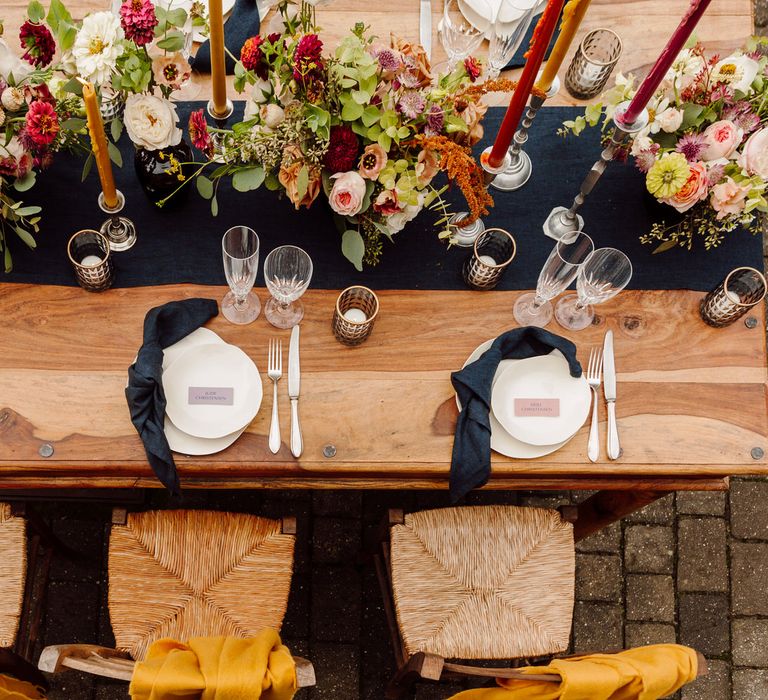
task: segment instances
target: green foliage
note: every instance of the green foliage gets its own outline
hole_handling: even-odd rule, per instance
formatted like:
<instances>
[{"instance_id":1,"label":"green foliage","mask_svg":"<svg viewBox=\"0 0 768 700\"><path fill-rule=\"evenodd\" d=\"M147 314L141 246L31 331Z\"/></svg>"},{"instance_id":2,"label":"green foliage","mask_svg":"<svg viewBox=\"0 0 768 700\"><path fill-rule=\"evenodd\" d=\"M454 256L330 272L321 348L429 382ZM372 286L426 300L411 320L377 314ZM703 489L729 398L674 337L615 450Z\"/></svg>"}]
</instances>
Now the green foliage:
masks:
<instances>
[{"instance_id":1,"label":"green foliage","mask_svg":"<svg viewBox=\"0 0 768 700\"><path fill-rule=\"evenodd\" d=\"M365 253L365 243L360 232L356 230L348 229L343 233L342 238L341 247L343 255L353 264L356 270L362 271L362 267L363 257Z\"/></svg>"},{"instance_id":2,"label":"green foliage","mask_svg":"<svg viewBox=\"0 0 768 700\"><path fill-rule=\"evenodd\" d=\"M117 90L132 93L141 93L147 91L153 78L151 60L144 49L127 42L124 53L116 61L117 74L112 77L112 87Z\"/></svg>"}]
</instances>

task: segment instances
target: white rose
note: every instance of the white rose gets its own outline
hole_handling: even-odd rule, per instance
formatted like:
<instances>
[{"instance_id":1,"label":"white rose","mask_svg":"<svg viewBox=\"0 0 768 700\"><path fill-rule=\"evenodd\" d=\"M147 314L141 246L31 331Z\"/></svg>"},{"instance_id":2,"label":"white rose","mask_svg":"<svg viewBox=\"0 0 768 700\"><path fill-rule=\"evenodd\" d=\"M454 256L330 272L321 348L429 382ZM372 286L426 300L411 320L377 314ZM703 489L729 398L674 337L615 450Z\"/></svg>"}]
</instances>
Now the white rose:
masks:
<instances>
[{"instance_id":1,"label":"white rose","mask_svg":"<svg viewBox=\"0 0 768 700\"><path fill-rule=\"evenodd\" d=\"M259 113L262 121L265 125L271 129L273 129L285 120L285 113L282 107L276 104L272 103L262 106Z\"/></svg>"},{"instance_id":2,"label":"white rose","mask_svg":"<svg viewBox=\"0 0 768 700\"><path fill-rule=\"evenodd\" d=\"M15 82L19 82L23 79L33 70L32 66L24 62L19 58L15 54L8 46L4 39L0 39L0 77L6 80L12 75Z\"/></svg>"},{"instance_id":3,"label":"white rose","mask_svg":"<svg viewBox=\"0 0 768 700\"><path fill-rule=\"evenodd\" d=\"M660 114L656 115L656 119L659 123L662 131L669 133L673 133L680 128L684 115L682 110L679 110L672 107L669 107Z\"/></svg>"},{"instance_id":4,"label":"white rose","mask_svg":"<svg viewBox=\"0 0 768 700\"><path fill-rule=\"evenodd\" d=\"M423 207L424 195L420 193L419 198L419 203L415 205L408 205L401 211L386 217L384 222L387 229L393 234L399 233L404 228L406 224L413 220L421 211Z\"/></svg>"},{"instance_id":5,"label":"white rose","mask_svg":"<svg viewBox=\"0 0 768 700\"><path fill-rule=\"evenodd\" d=\"M133 143L141 147L151 150L158 150L179 144L183 134L177 123L176 106L166 99L150 95L139 95L135 94L129 96L126 102L124 121L127 132Z\"/></svg>"},{"instance_id":6,"label":"white rose","mask_svg":"<svg viewBox=\"0 0 768 700\"><path fill-rule=\"evenodd\" d=\"M734 90L747 94L751 92L750 86L757 75L759 68L758 62L744 55L732 55L718 62L715 66L712 73L713 81L726 83Z\"/></svg>"},{"instance_id":7,"label":"white rose","mask_svg":"<svg viewBox=\"0 0 768 700\"><path fill-rule=\"evenodd\" d=\"M643 151L650 150L653 144L653 142L648 135L638 135L633 141L630 153L632 156L636 156Z\"/></svg>"},{"instance_id":8,"label":"white rose","mask_svg":"<svg viewBox=\"0 0 768 700\"><path fill-rule=\"evenodd\" d=\"M257 79L256 83L251 87L249 97L246 102L244 114L244 119L249 120L256 116L259 111L259 107L267 103L273 93L273 87L270 81L261 79Z\"/></svg>"}]
</instances>

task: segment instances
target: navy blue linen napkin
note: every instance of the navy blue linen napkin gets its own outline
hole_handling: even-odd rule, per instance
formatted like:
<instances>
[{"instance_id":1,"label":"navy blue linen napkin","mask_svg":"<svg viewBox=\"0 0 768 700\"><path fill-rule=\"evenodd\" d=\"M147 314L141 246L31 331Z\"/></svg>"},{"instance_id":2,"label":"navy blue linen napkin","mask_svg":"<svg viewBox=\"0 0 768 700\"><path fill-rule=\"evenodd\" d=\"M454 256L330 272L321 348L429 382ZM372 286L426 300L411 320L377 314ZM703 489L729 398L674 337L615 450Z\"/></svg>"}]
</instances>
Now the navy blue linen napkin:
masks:
<instances>
[{"instance_id":1,"label":"navy blue linen napkin","mask_svg":"<svg viewBox=\"0 0 768 700\"><path fill-rule=\"evenodd\" d=\"M256 0L236 0L235 6L224 27L224 38L227 49L235 56L239 58L242 47L247 39L258 34L260 29L260 19ZM203 73L210 73L210 43L207 39L199 48L192 61L192 67L197 71ZM230 57L229 53L225 53L226 74L234 74L235 61Z\"/></svg>"},{"instance_id":2,"label":"navy blue linen napkin","mask_svg":"<svg viewBox=\"0 0 768 700\"><path fill-rule=\"evenodd\" d=\"M524 55L528 49L534 30L543 12L536 15L530 25L527 32L513 57L505 67L504 70L516 68L524 66L526 62ZM545 54L545 61L549 58L551 52L558 35L560 31L555 31Z\"/></svg>"},{"instance_id":3,"label":"navy blue linen napkin","mask_svg":"<svg viewBox=\"0 0 768 700\"><path fill-rule=\"evenodd\" d=\"M576 347L571 341L536 327L525 327L509 331L497 337L489 349L479 358L461 370L452 373L451 380L462 407L456 425L450 475L450 495L454 503L475 488L483 486L488 480L491 470L490 424L489 417L492 382L499 363L504 359L520 359L549 354L554 348L562 352L569 365L570 373L573 377L581 377L582 369L576 357Z\"/></svg>"},{"instance_id":4,"label":"navy blue linen napkin","mask_svg":"<svg viewBox=\"0 0 768 700\"><path fill-rule=\"evenodd\" d=\"M143 344L139 350L136 361L128 370L128 385L124 391L130 411L131 420L143 442L149 463L161 483L174 495L180 495L180 485L175 463L164 430L166 403L162 382L163 349L177 342L218 314L217 301L201 298L191 298L186 300L170 302L151 309L146 315L144 323Z\"/></svg>"}]
</instances>

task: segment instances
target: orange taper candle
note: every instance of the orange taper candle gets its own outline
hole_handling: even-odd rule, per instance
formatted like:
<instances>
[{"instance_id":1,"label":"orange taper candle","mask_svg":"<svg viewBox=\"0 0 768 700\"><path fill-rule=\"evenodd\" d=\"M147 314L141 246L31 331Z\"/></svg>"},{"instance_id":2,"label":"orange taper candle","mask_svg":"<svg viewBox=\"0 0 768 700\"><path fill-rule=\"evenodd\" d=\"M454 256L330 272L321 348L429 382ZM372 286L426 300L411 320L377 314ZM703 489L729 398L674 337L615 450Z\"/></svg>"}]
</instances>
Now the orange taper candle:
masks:
<instances>
[{"instance_id":1,"label":"orange taper candle","mask_svg":"<svg viewBox=\"0 0 768 700\"><path fill-rule=\"evenodd\" d=\"M590 4L590 0L568 0L563 10L559 34L556 42L537 83L536 87L545 92L549 90L557 75L559 69L562 64Z\"/></svg>"},{"instance_id":2,"label":"orange taper candle","mask_svg":"<svg viewBox=\"0 0 768 700\"><path fill-rule=\"evenodd\" d=\"M209 29L213 111L215 116L227 114L227 96L225 62L224 27L223 18L222 0L209 0Z\"/></svg>"},{"instance_id":3,"label":"orange taper candle","mask_svg":"<svg viewBox=\"0 0 768 700\"><path fill-rule=\"evenodd\" d=\"M104 198L104 203L107 208L113 208L117 206L118 200L103 122L95 90L91 83L82 81L82 91L91 143Z\"/></svg>"}]
</instances>

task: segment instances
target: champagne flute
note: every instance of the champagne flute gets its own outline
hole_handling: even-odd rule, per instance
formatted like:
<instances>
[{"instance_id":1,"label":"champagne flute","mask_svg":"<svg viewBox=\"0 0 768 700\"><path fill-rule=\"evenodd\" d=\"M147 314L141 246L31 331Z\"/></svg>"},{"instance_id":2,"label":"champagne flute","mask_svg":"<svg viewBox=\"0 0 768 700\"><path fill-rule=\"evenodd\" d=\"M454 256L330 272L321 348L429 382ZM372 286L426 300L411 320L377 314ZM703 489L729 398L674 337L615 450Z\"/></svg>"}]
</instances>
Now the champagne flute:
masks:
<instances>
[{"instance_id":1,"label":"champagne flute","mask_svg":"<svg viewBox=\"0 0 768 700\"><path fill-rule=\"evenodd\" d=\"M298 324L304 316L303 306L299 300L308 287L313 273L313 266L310 256L302 249L292 245L285 245L272 250L264 261L264 273L266 285L271 295L265 307L265 318L275 327L285 329L290 328Z\"/></svg>"},{"instance_id":2,"label":"champagne flute","mask_svg":"<svg viewBox=\"0 0 768 700\"><path fill-rule=\"evenodd\" d=\"M539 274L536 291L523 294L517 300L513 309L514 318L522 326L545 327L552 318L553 310L550 301L566 289L575 278L581 266L587 261L594 250L592 238L578 230L568 240L562 239L555 245Z\"/></svg>"},{"instance_id":3,"label":"champagne flute","mask_svg":"<svg viewBox=\"0 0 768 700\"><path fill-rule=\"evenodd\" d=\"M564 296L555 306L555 317L560 325L571 330L581 330L590 325L594 317L593 305L602 303L612 298L628 284L632 276L632 265L625 253L613 248L602 248L594 251L590 258L580 269L577 278L577 293Z\"/></svg>"},{"instance_id":4,"label":"champagne flute","mask_svg":"<svg viewBox=\"0 0 768 700\"><path fill-rule=\"evenodd\" d=\"M465 59L479 47L489 26L492 13L490 6L486 2L482 3L484 11L483 16L478 16L475 20L478 27L469 22L464 16L459 6L459 0L445 0L443 16L439 22L438 29L441 41L448 57L449 68L452 69L460 61ZM482 0L477 0L478 4Z\"/></svg>"},{"instance_id":5,"label":"champagne flute","mask_svg":"<svg viewBox=\"0 0 768 700\"><path fill-rule=\"evenodd\" d=\"M222 249L225 274L230 290L223 299L221 305L222 314L231 322L237 324L249 324L258 317L261 307L258 297L251 291L257 275L259 258L259 239L254 230L244 226L236 226L229 229L222 238Z\"/></svg>"},{"instance_id":6,"label":"champagne flute","mask_svg":"<svg viewBox=\"0 0 768 700\"><path fill-rule=\"evenodd\" d=\"M537 8L527 0L503 0L490 30L488 58L488 79L495 79L507 65L519 47L531 23Z\"/></svg>"}]
</instances>

